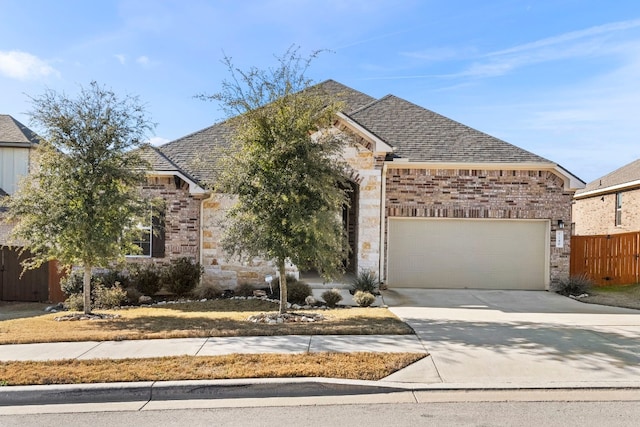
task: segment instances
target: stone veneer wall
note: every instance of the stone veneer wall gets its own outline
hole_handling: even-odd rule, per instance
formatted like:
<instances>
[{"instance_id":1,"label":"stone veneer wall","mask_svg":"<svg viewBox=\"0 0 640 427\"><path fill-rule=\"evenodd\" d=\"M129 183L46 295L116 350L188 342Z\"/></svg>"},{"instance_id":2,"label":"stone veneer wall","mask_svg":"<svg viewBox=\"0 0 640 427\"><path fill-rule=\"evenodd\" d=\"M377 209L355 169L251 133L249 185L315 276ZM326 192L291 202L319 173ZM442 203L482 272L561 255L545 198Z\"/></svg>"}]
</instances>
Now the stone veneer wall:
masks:
<instances>
[{"instance_id":1,"label":"stone veneer wall","mask_svg":"<svg viewBox=\"0 0 640 427\"><path fill-rule=\"evenodd\" d=\"M149 177L147 183L142 190L147 197L162 198L165 202L165 256L161 258L150 258L156 264L168 264L172 260L183 257L188 257L199 262L200 221L199 221L201 201L189 194L189 189L186 183L178 181L179 187L178 189L173 177ZM150 259L145 257L129 257L128 261L138 261L143 262Z\"/></svg>"},{"instance_id":2,"label":"stone veneer wall","mask_svg":"<svg viewBox=\"0 0 640 427\"><path fill-rule=\"evenodd\" d=\"M392 217L519 219L551 219L550 266L551 284L569 276L571 207L573 192L565 190L563 180L549 171L504 170L425 169L394 167L389 163L386 176L385 222ZM564 247L556 248L555 238L559 219L565 224L564 233ZM385 266L386 262L386 234L385 236Z\"/></svg>"},{"instance_id":3,"label":"stone veneer wall","mask_svg":"<svg viewBox=\"0 0 640 427\"><path fill-rule=\"evenodd\" d=\"M362 145L352 142L344 151L343 158L352 169L352 181L358 185L359 194L358 199L357 265L357 271L372 270L379 274L380 250L380 220L381 198L381 163L376 161L379 157Z\"/></svg>"},{"instance_id":4,"label":"stone veneer wall","mask_svg":"<svg viewBox=\"0 0 640 427\"><path fill-rule=\"evenodd\" d=\"M576 235L606 235L640 231L640 188L624 191L622 191L622 224L617 226L615 222L616 214L616 193L602 194L582 199L575 199L573 207L573 218L575 225L574 231Z\"/></svg>"},{"instance_id":5,"label":"stone veneer wall","mask_svg":"<svg viewBox=\"0 0 640 427\"><path fill-rule=\"evenodd\" d=\"M358 253L357 264L358 270L369 269L379 273L380 245L381 174L383 155L375 155L352 134L345 132L345 148L342 159L350 166L349 179L358 185L358 212L357 249ZM234 198L227 195L215 194L203 201L202 232L203 246L202 261L205 268L205 280L210 283L214 283L226 288L235 288L239 283L264 284L265 275L276 275L276 268L273 263L259 258L244 262L228 258L220 245L220 239L223 234L224 214L233 204ZM286 267L293 276L298 274L297 267L290 265Z\"/></svg>"}]
</instances>

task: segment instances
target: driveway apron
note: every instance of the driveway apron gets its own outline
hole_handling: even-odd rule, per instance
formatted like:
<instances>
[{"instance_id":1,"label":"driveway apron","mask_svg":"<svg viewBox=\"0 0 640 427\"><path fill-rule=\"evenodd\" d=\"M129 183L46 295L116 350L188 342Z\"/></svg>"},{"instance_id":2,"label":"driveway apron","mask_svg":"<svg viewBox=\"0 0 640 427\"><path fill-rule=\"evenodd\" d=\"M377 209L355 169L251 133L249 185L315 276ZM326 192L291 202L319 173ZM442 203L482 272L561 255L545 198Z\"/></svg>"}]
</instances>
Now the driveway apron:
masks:
<instances>
[{"instance_id":1,"label":"driveway apron","mask_svg":"<svg viewBox=\"0 0 640 427\"><path fill-rule=\"evenodd\" d=\"M640 385L640 311L587 304L544 291L436 290L392 289L384 292L383 298L393 312L412 327L431 356L418 364L386 379L392 381L422 382L486 386L513 385L530 386L603 386Z\"/></svg>"}]
</instances>

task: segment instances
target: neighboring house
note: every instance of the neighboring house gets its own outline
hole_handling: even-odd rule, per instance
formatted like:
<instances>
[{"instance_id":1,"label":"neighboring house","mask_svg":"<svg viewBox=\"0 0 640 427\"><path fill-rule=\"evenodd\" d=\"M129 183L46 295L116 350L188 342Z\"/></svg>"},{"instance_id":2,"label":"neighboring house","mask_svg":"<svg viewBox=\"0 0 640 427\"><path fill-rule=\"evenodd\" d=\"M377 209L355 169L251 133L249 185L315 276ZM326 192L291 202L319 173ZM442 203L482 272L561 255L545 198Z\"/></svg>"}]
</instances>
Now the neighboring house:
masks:
<instances>
[{"instance_id":1,"label":"neighboring house","mask_svg":"<svg viewBox=\"0 0 640 427\"><path fill-rule=\"evenodd\" d=\"M583 189L576 192L573 213L575 225L574 230L575 235L606 235L640 231L640 158L602 177L591 182Z\"/></svg>"},{"instance_id":2,"label":"neighboring house","mask_svg":"<svg viewBox=\"0 0 640 427\"><path fill-rule=\"evenodd\" d=\"M640 158L590 183L583 189L575 193L573 206L575 250L571 258L571 275L585 275L599 285L640 283Z\"/></svg>"},{"instance_id":3,"label":"neighboring house","mask_svg":"<svg viewBox=\"0 0 640 427\"><path fill-rule=\"evenodd\" d=\"M392 95L377 99L330 80L320 84L324 89L342 98L346 106L334 125L345 139L344 158L351 168L348 175L352 187L350 208L342 213L352 252L350 271L373 270L391 287L518 289L548 289L550 284L569 276L570 239L567 226L572 223L571 204L575 191L585 186L582 181L555 163ZM216 157L223 155L233 133L228 122L223 122L147 151L155 168L150 174L152 184L144 189L163 197L166 202L164 245L165 254L156 261L165 262L172 257L187 254L203 263L208 279L231 288L241 282L262 283L266 274L273 274L274 268L270 262L259 259L243 262L228 259L220 245L225 212L233 202L232 196L204 191L215 179Z\"/></svg>"},{"instance_id":4,"label":"neighboring house","mask_svg":"<svg viewBox=\"0 0 640 427\"><path fill-rule=\"evenodd\" d=\"M37 301L58 300L62 298L56 264L50 262L35 270L30 270L21 275L22 271L20 253L21 247L9 246L8 237L11 230L11 225L2 223L2 212L0 212L0 300L23 301ZM10 196L16 191L19 180L27 175L34 165L38 138L35 133L9 115L0 114L0 196Z\"/></svg>"}]
</instances>

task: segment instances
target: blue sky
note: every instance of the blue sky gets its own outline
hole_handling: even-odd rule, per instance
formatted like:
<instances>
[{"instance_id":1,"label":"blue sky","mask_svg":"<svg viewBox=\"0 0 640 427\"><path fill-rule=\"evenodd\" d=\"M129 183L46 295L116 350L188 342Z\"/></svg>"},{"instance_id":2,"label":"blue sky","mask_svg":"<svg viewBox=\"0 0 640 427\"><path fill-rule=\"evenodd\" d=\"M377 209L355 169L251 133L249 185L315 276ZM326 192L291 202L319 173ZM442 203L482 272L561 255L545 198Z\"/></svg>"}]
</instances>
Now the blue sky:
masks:
<instances>
[{"instance_id":1,"label":"blue sky","mask_svg":"<svg viewBox=\"0 0 640 427\"><path fill-rule=\"evenodd\" d=\"M333 79L377 98L391 93L557 162L588 182L640 157L640 3L636 0L344 0L0 0L0 113L9 114L28 125L29 98L50 89L74 95L80 86L95 80L121 94L139 95L157 124L153 143L172 140L213 124L225 117L216 104L197 100L193 95L216 92L228 74L220 60L226 52L239 67L267 67L292 44L299 45L303 54L319 49L329 49L313 63L308 75L317 81Z\"/></svg>"}]
</instances>

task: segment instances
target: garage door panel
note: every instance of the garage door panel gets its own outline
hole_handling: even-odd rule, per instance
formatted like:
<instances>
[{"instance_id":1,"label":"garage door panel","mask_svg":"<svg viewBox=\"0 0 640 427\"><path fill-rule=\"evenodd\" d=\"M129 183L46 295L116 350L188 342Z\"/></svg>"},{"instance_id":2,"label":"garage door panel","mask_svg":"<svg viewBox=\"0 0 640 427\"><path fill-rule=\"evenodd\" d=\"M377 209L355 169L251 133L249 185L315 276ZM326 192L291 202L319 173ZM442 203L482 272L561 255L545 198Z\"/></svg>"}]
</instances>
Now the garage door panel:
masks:
<instances>
[{"instance_id":1,"label":"garage door panel","mask_svg":"<svg viewBox=\"0 0 640 427\"><path fill-rule=\"evenodd\" d=\"M507 220L459 220L390 218L388 228L388 286L430 288L526 289L545 289L547 283L548 247L548 235L549 221Z\"/></svg>"}]
</instances>

